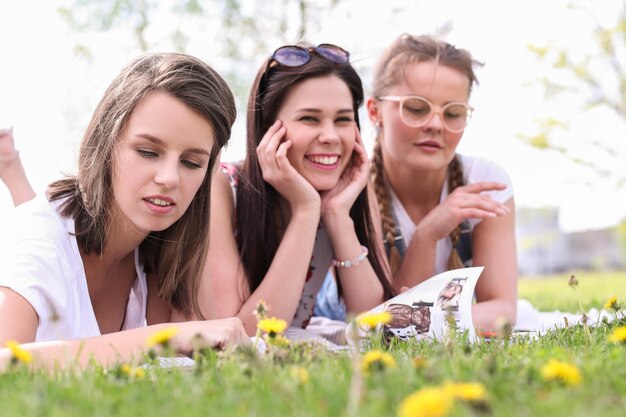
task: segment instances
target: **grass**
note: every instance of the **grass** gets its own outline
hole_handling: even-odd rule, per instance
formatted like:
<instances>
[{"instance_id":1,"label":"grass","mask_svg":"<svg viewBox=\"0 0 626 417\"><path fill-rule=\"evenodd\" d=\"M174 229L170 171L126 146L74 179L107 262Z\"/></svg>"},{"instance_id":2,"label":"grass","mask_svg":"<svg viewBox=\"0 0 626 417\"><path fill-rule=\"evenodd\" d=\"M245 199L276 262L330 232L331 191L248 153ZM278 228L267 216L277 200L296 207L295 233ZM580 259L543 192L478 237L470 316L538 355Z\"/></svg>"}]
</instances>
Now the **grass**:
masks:
<instances>
[{"instance_id":1,"label":"grass","mask_svg":"<svg viewBox=\"0 0 626 417\"><path fill-rule=\"evenodd\" d=\"M527 299L540 310L558 310L566 312L579 312L578 302L572 289L567 286L569 278L572 274L564 274L555 276L545 276L523 277L519 280L518 297ZM601 309L607 298L611 296L616 296L621 300L626 300L626 271L601 273L584 271L572 273L579 281L578 291L583 307L587 310L591 308Z\"/></svg>"},{"instance_id":2,"label":"grass","mask_svg":"<svg viewBox=\"0 0 626 417\"><path fill-rule=\"evenodd\" d=\"M572 327L556 331L534 341L526 339L500 340L469 345L461 338L444 343L400 343L387 349L398 365L362 374L346 353L329 353L313 346L295 346L285 349L275 349L261 358L245 350L228 354L209 353L193 370L149 368L143 377L133 378L118 369L107 370L96 368L81 372L69 371L53 373L33 372L21 365L0 376L0 416L64 416L107 415L140 417L160 415L189 416L397 416L399 403L410 394L426 387L438 387L447 382L478 382L486 388L486 401L470 403L459 401L444 415L453 416L623 416L626 408L626 345L607 342L607 336L621 321L591 329L591 338L588 342L581 327ZM567 285L568 275L544 280L523 279L520 285L520 296L528 299L542 309L578 310L575 292ZM625 296L624 274L589 275L577 274L580 284L578 292L585 307L600 307L609 296L617 295L623 303ZM574 386L543 379L541 369L552 358L577 367L583 380ZM356 409L348 410L351 394L361 392ZM358 392L350 388L362 376L363 389ZM416 357L420 366L414 366Z\"/></svg>"}]
</instances>

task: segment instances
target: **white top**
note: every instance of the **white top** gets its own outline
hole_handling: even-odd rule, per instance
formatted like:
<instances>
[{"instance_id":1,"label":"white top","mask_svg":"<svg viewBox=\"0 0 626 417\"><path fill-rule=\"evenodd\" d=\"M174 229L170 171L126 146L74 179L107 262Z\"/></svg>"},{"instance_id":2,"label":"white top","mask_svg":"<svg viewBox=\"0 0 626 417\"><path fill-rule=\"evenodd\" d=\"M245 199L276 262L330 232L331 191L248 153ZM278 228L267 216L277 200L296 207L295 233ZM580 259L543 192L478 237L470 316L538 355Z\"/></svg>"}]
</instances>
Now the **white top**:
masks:
<instances>
[{"instance_id":1,"label":"white top","mask_svg":"<svg viewBox=\"0 0 626 417\"><path fill-rule=\"evenodd\" d=\"M13 242L8 252L0 254L0 286L8 287L26 299L37 313L39 320L36 336L36 341L64 340L97 336L101 334L90 299L85 273L74 232L74 221L60 216L56 209L62 201L49 202L45 196L39 196L34 199L17 207L14 213L17 235L8 237ZM135 256L136 279L128 299L123 330L146 326L147 285L145 272L139 262L137 248Z\"/></svg>"},{"instance_id":2,"label":"white top","mask_svg":"<svg viewBox=\"0 0 626 417\"><path fill-rule=\"evenodd\" d=\"M484 181L504 183L508 186L503 190L484 192L497 202L504 203L513 197L513 187L510 179L506 171L495 162L482 158L457 154L460 159L463 171L464 183L467 185ZM390 190L392 209L394 213L397 224L407 246L411 240L416 228L415 224L411 219L395 194ZM435 274L441 273L447 270L447 264L452 248L451 238L447 237L437 241L436 246ZM448 180L446 176L439 203L443 202L448 195ZM475 226L481 222L481 219L469 219L471 230L474 230Z\"/></svg>"}]
</instances>

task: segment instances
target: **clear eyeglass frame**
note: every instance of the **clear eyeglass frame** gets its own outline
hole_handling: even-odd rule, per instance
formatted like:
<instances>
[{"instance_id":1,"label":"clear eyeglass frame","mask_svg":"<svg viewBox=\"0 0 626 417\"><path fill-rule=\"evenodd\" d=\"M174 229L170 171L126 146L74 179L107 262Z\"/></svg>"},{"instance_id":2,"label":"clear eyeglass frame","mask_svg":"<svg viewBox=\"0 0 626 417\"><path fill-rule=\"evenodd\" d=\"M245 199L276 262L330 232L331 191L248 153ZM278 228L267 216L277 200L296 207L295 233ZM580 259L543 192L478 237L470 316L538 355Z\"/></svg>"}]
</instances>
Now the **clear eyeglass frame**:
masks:
<instances>
[{"instance_id":1,"label":"clear eyeglass frame","mask_svg":"<svg viewBox=\"0 0 626 417\"><path fill-rule=\"evenodd\" d=\"M375 98L384 101L391 101L398 102L399 114L401 119L407 126L414 127L421 127L428 123L432 118L434 114L438 113L445 129L451 132L456 133L463 131L470 122L474 108L463 102L451 102L441 107L434 104L424 97L411 95L405 96L379 96ZM429 112L419 120L407 120L404 110L405 103L410 100L419 100L428 105ZM446 112L456 106L460 106L465 116L463 120L462 126L451 126L450 121L446 119Z\"/></svg>"}]
</instances>

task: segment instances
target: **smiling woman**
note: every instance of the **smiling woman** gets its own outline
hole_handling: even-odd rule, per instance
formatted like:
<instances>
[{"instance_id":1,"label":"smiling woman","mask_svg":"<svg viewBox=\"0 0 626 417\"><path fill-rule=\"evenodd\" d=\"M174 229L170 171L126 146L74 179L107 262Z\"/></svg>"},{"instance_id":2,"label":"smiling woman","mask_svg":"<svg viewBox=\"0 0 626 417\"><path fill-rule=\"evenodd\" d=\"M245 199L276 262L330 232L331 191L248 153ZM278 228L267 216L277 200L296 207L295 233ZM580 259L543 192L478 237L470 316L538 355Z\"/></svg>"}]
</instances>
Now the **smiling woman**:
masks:
<instances>
[{"instance_id":1,"label":"smiling woman","mask_svg":"<svg viewBox=\"0 0 626 417\"><path fill-rule=\"evenodd\" d=\"M46 366L74 364L86 365L91 358L103 364L140 359L149 335L161 330L176 327L171 344L179 353L188 354L200 339L201 345L222 348L247 341L239 319L203 321L198 292L199 280L207 250L211 175L221 149L229 138L235 112L232 94L220 76L202 61L184 54L153 54L140 57L127 66L108 88L94 113L81 145L78 175L53 182L46 193L17 206L18 232L10 253L0 253L0 344L15 339L34 353L36 363ZM0 350L0 370L10 357L9 350Z\"/></svg>"},{"instance_id":2,"label":"smiling woman","mask_svg":"<svg viewBox=\"0 0 626 417\"><path fill-rule=\"evenodd\" d=\"M249 96L248 127L248 153L243 164L223 164L225 175L215 175L211 225L211 240L205 276L209 289L213 317L240 317L249 335L256 333L256 319L253 312L260 299L268 303L273 316L284 320L293 327L306 328L313 313L315 298L331 265L337 265L338 277L349 312L358 313L378 305L390 293L388 269L382 250L382 238L371 216L373 210L367 192L368 163L359 132L358 108L364 101L361 80L349 61L349 53L336 45L322 44L314 48L302 45L281 47L261 66Z\"/></svg>"}]
</instances>

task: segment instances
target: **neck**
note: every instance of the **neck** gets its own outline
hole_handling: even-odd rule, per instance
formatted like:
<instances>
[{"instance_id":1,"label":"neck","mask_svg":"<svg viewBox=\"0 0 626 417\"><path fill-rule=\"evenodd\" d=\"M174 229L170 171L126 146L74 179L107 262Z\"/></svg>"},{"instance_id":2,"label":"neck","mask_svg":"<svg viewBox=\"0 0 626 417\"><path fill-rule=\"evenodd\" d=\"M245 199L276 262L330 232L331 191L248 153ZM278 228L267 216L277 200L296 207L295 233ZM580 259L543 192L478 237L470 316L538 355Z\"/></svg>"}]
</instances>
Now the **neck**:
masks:
<instances>
[{"instance_id":1,"label":"neck","mask_svg":"<svg viewBox=\"0 0 626 417\"><path fill-rule=\"evenodd\" d=\"M415 170L408 167L395 165L393 169L389 166L394 163L386 158L384 164L385 177L389 185L404 207L411 206L426 209L430 209L439 204L442 191L447 172L447 166L439 170L431 171Z\"/></svg>"}]
</instances>

